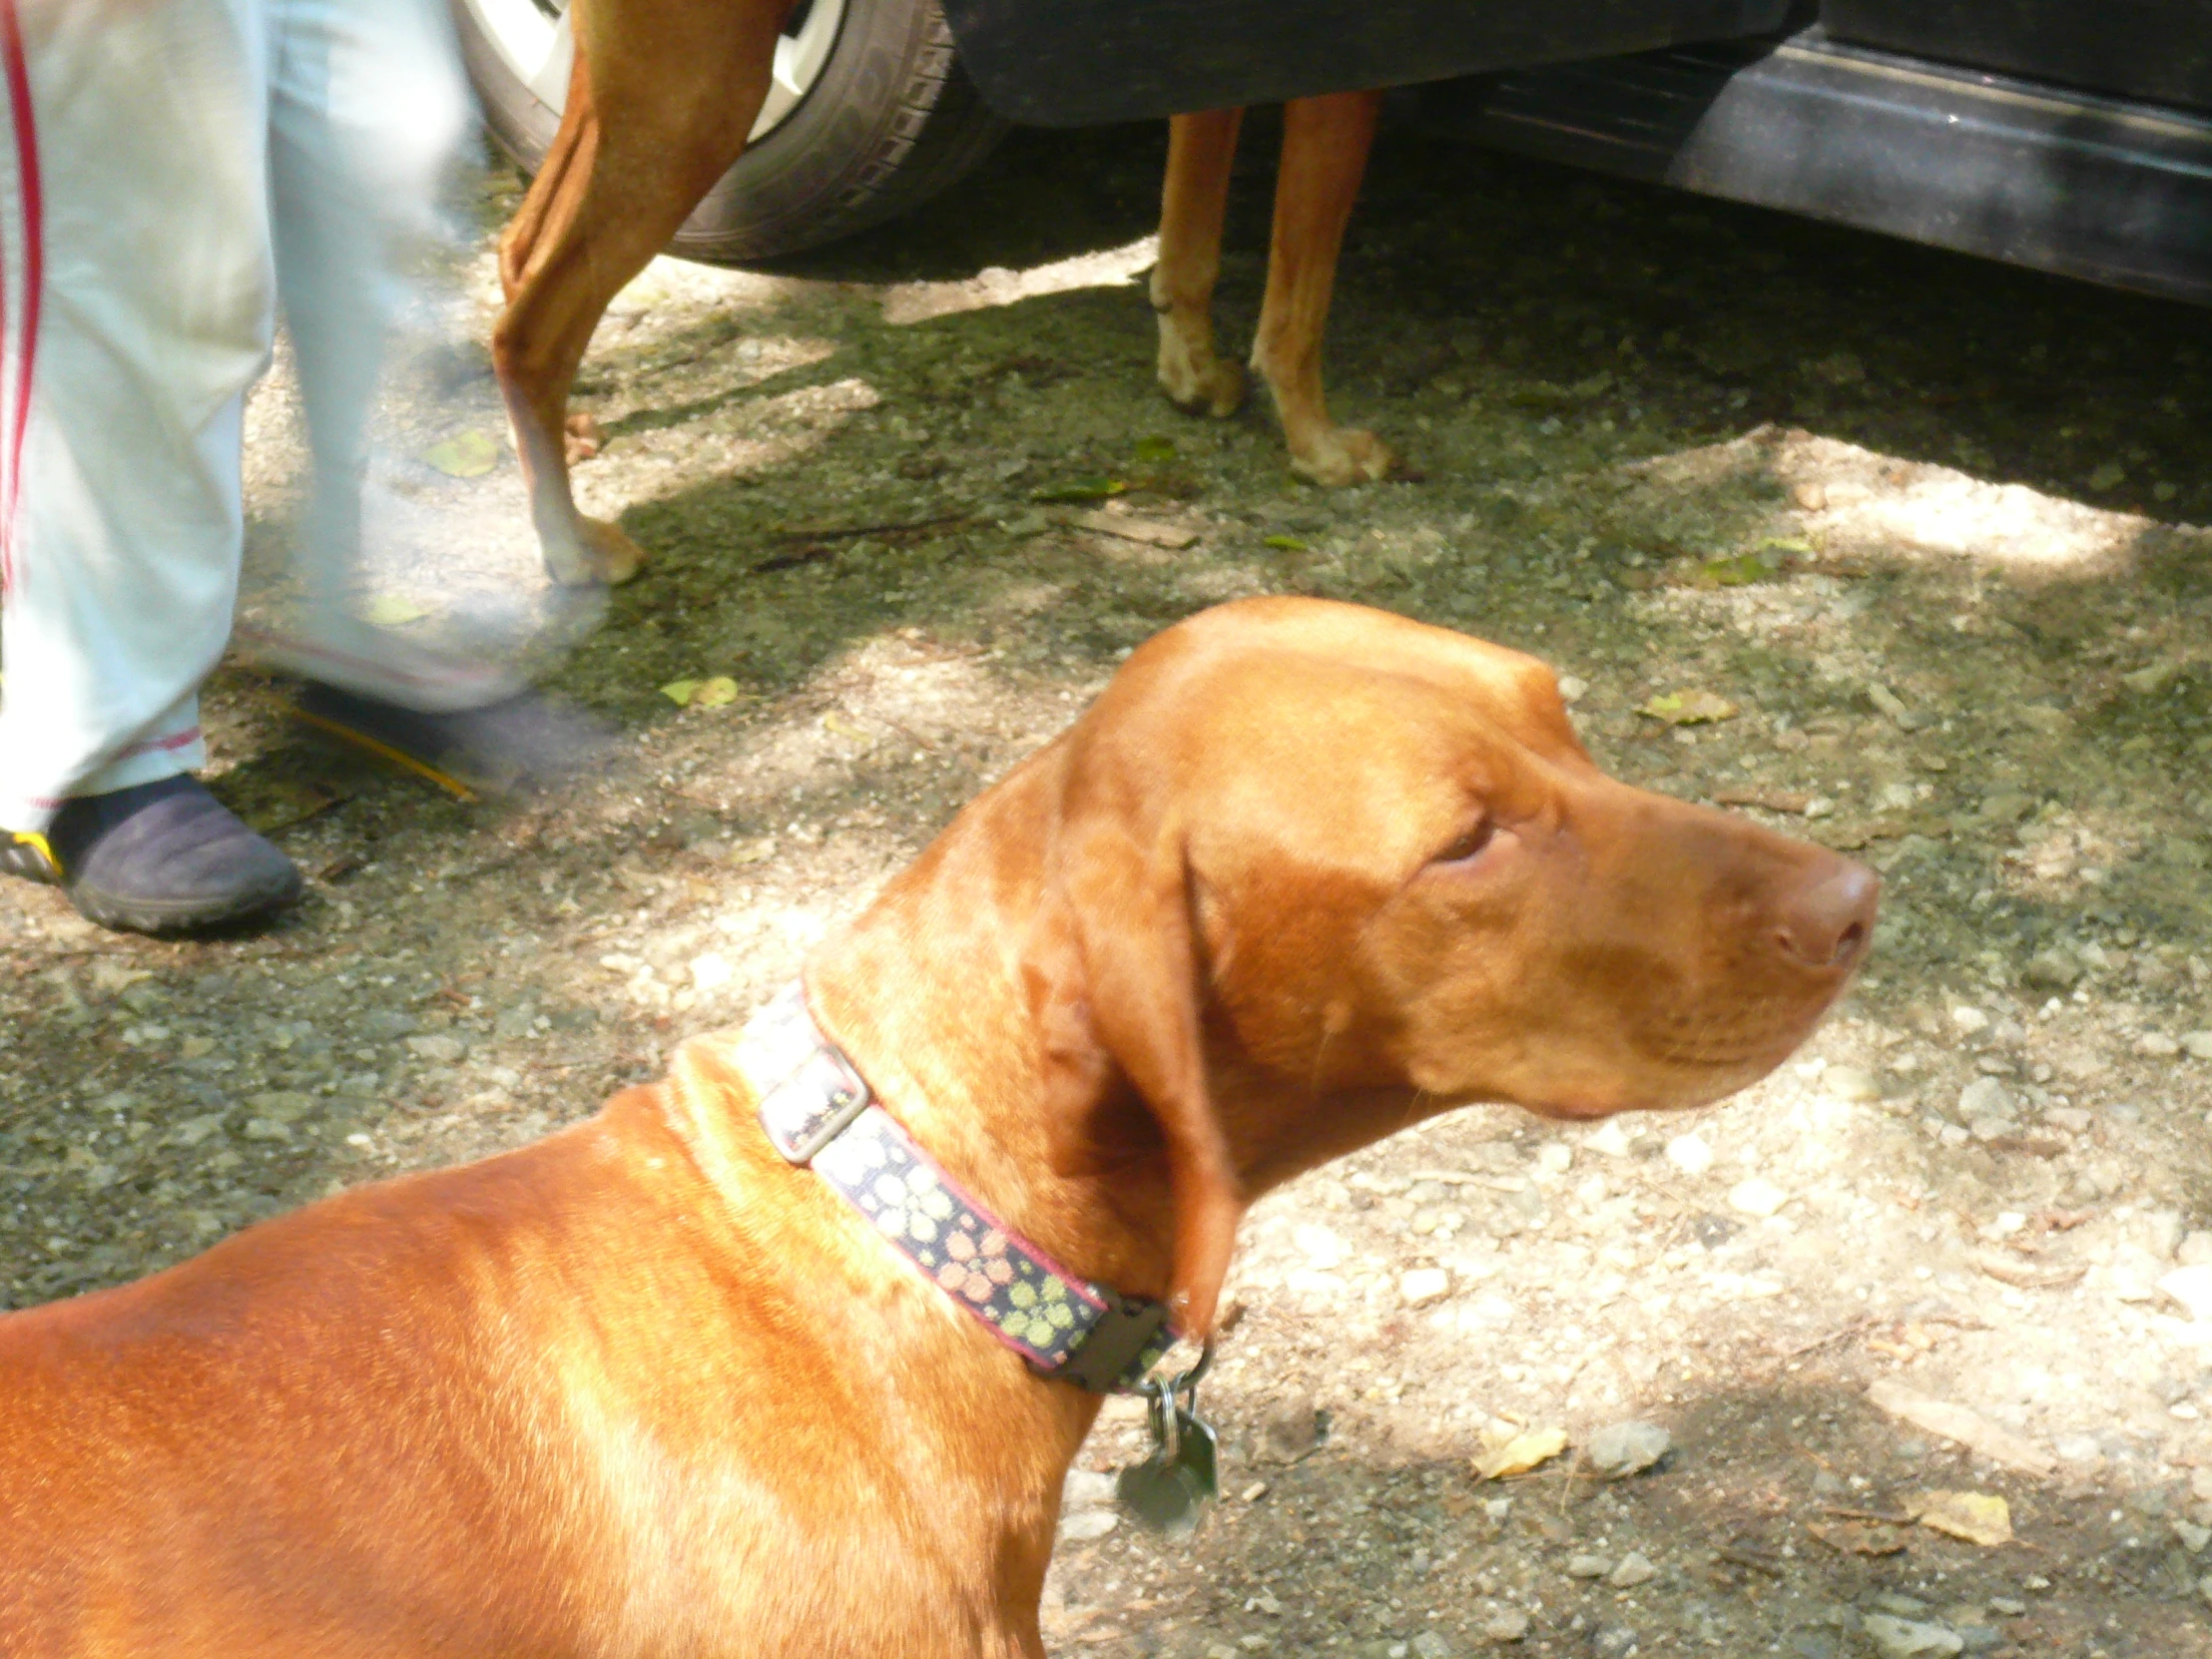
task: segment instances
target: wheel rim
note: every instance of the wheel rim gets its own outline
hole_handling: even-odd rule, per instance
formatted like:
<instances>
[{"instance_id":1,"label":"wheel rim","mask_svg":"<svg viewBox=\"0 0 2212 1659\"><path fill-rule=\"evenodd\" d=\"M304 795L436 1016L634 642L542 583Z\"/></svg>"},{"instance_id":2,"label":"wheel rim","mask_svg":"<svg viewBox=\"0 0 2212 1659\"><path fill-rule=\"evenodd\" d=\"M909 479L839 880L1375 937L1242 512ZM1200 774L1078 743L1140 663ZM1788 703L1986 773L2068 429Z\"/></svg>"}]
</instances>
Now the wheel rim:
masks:
<instances>
[{"instance_id":1,"label":"wheel rim","mask_svg":"<svg viewBox=\"0 0 2212 1659\"><path fill-rule=\"evenodd\" d=\"M564 104L574 60L574 40L567 13L569 0L462 0L467 12L507 68L542 102L557 112ZM748 141L756 144L787 121L819 79L830 56L844 14L845 0L801 0L777 43L769 91Z\"/></svg>"}]
</instances>

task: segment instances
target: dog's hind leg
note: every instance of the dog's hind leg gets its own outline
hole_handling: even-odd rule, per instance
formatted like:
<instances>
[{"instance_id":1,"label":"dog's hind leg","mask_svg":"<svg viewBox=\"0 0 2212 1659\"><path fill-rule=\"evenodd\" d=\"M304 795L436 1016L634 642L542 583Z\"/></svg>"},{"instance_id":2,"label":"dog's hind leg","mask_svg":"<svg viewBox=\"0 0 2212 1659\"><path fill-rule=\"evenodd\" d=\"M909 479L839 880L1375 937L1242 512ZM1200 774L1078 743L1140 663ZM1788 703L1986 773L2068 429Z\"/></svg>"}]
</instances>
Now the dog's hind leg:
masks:
<instances>
[{"instance_id":1,"label":"dog's hind leg","mask_svg":"<svg viewBox=\"0 0 2212 1659\"><path fill-rule=\"evenodd\" d=\"M555 581L570 585L627 581L644 558L641 548L613 524L582 516L570 495L564 419L570 386L596 324L612 296L662 250L698 202L740 154L767 94L775 44L792 0L716 0L672 6L667 0L576 0L571 11L578 50L563 119L546 161L500 244L500 272L508 302L494 329L493 358L508 410L546 565Z\"/></svg>"},{"instance_id":2,"label":"dog's hind leg","mask_svg":"<svg viewBox=\"0 0 2212 1659\"><path fill-rule=\"evenodd\" d=\"M1242 404L1245 378L1237 363L1216 354L1210 303L1217 278L1231 168L1243 111L1231 108L1172 118L1159 238L1159 253L1149 288L1159 322L1158 380L1172 402L1187 412L1226 416Z\"/></svg>"},{"instance_id":3,"label":"dog's hind leg","mask_svg":"<svg viewBox=\"0 0 2212 1659\"><path fill-rule=\"evenodd\" d=\"M1321 367L1322 343L1345 230L1360 188L1382 96L1377 91L1299 99L1286 106L1283 150L1278 179L1267 287L1251 364L1271 389L1296 472L1317 482L1334 486L1376 480L1388 474L1394 459L1387 447L1369 432L1335 426L1327 412Z\"/></svg>"}]
</instances>

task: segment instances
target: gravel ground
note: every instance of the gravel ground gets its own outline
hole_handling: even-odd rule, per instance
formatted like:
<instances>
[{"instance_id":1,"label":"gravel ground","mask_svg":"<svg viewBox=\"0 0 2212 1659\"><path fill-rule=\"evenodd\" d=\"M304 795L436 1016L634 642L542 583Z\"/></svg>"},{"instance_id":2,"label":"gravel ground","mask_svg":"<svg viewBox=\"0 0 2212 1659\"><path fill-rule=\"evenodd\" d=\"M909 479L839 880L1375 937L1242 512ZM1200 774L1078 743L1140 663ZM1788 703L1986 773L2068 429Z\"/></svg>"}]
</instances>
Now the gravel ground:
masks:
<instances>
[{"instance_id":1,"label":"gravel ground","mask_svg":"<svg viewBox=\"0 0 2212 1659\"><path fill-rule=\"evenodd\" d=\"M314 748L282 723L278 687L226 670L209 698L216 784L309 871L300 910L264 937L163 944L97 932L43 889L0 888L0 1307L127 1280L327 1190L524 1142L654 1071L677 1036L741 1018L967 798L1073 717L1133 642L1205 603L1267 590L1351 597L1483 634L1556 663L1592 751L1618 775L1857 850L1887 872L1888 903L1870 973L1797 1060L1721 1108L1571 1130L1475 1108L1311 1176L1256 1207L1233 1285L1238 1319L1202 1400L1224 1432L1225 1500L1192 1537L1146 1536L1112 1510L1110 1471L1142 1449L1139 1417L1111 1407L1075 1474L1046 1619L1055 1651L1203 1658L1273 1650L1436 1659L1485 1647L1548 1655L2212 1655L2212 531L2202 314L1816 226L1386 135L1345 264L1331 347L1338 407L1395 442L1415 476L1334 495L1296 484L1265 421L1187 422L1154 394L1141 271L1163 144L1151 130L1020 138L924 217L767 275L657 265L615 305L581 389L608 441L577 477L587 508L618 513L656 559L599 617L544 594L480 351L434 355L393 412L379 604L434 633L474 596L582 640L552 681L620 729L621 754L580 786L518 807L465 806ZM254 405L252 610L285 598L276 558L299 463L280 369ZM1257 307L1269 176L1257 166L1239 180L1220 312L1236 338ZM1913 1520L1933 1490L2003 1498L2012 1541L1978 1543ZM1591 1437L1630 1420L1665 1429L1670 1449L1643 1472L1602 1479ZM1482 1480L1473 1463L1515 1433L1553 1428L1569 1447L1526 1473ZM466 261L467 326L481 337L490 265ZM498 434L489 472L467 477L469 433Z\"/></svg>"}]
</instances>

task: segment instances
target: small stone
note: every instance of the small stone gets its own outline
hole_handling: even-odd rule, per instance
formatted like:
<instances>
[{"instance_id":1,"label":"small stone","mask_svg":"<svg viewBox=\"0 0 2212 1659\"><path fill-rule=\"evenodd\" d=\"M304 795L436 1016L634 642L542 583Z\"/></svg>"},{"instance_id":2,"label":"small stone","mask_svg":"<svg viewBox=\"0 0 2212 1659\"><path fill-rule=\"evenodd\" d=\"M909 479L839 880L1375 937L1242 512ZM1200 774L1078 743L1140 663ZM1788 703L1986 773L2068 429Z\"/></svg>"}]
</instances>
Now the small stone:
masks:
<instances>
[{"instance_id":1,"label":"small stone","mask_svg":"<svg viewBox=\"0 0 2212 1659\"><path fill-rule=\"evenodd\" d=\"M1527 1635L1530 1625L1528 1615L1516 1609L1500 1608L1488 1613L1480 1627L1480 1634L1489 1642L1501 1644L1519 1642Z\"/></svg>"},{"instance_id":2,"label":"small stone","mask_svg":"<svg viewBox=\"0 0 2212 1659\"><path fill-rule=\"evenodd\" d=\"M1606 1121L1584 1139L1583 1145L1588 1149L1610 1157L1618 1158L1628 1156L1633 1150L1633 1137L1621 1120L1615 1118Z\"/></svg>"},{"instance_id":3,"label":"small stone","mask_svg":"<svg viewBox=\"0 0 2212 1659\"><path fill-rule=\"evenodd\" d=\"M2184 1034L2179 1040L2181 1049L2191 1057L2197 1059L2212 1060L2212 1030L2199 1030Z\"/></svg>"},{"instance_id":4,"label":"small stone","mask_svg":"<svg viewBox=\"0 0 2212 1659\"><path fill-rule=\"evenodd\" d=\"M1565 1569L1568 1576L1578 1579L1594 1579L1608 1576L1615 1567L1615 1562L1607 1556L1593 1553L1578 1553L1569 1557Z\"/></svg>"},{"instance_id":5,"label":"small stone","mask_svg":"<svg viewBox=\"0 0 2212 1659\"><path fill-rule=\"evenodd\" d=\"M1401 1301L1408 1307L1418 1308L1441 1299L1450 1292L1450 1276L1444 1269L1430 1267L1409 1270L1400 1276L1398 1288Z\"/></svg>"},{"instance_id":6,"label":"small stone","mask_svg":"<svg viewBox=\"0 0 2212 1659\"><path fill-rule=\"evenodd\" d=\"M1092 1541L1103 1537L1117 1528L1120 1519L1114 1511L1102 1509L1088 1509L1064 1516L1059 1525L1059 1535L1064 1541L1077 1542Z\"/></svg>"},{"instance_id":7,"label":"small stone","mask_svg":"<svg viewBox=\"0 0 2212 1659\"><path fill-rule=\"evenodd\" d=\"M1330 1272L1343 1265L1352 1252L1344 1239L1330 1228L1316 1224L1301 1224L1294 1229L1294 1241L1307 1258L1306 1266L1318 1272Z\"/></svg>"},{"instance_id":8,"label":"small stone","mask_svg":"<svg viewBox=\"0 0 2212 1659\"><path fill-rule=\"evenodd\" d=\"M1577 676L1564 675L1558 678L1557 686L1562 702L1572 705L1580 701L1587 693L1589 689L1588 683Z\"/></svg>"},{"instance_id":9,"label":"small stone","mask_svg":"<svg viewBox=\"0 0 2212 1659\"><path fill-rule=\"evenodd\" d=\"M1957 1101L1956 1116L1969 1123L1978 1118L1995 1117L2009 1119L2017 1116L2017 1104L2013 1097L1995 1077L1977 1076L1963 1087Z\"/></svg>"},{"instance_id":10,"label":"small stone","mask_svg":"<svg viewBox=\"0 0 2212 1659\"><path fill-rule=\"evenodd\" d=\"M1586 1458L1600 1474L1609 1479L1619 1479L1653 1467L1671 1448L1671 1435L1665 1427L1648 1421L1627 1420L1603 1426L1591 1435L1584 1450Z\"/></svg>"},{"instance_id":11,"label":"small stone","mask_svg":"<svg viewBox=\"0 0 2212 1659\"><path fill-rule=\"evenodd\" d=\"M2082 967L2064 952L2050 947L2032 955L2023 970L2023 977L2028 984L2041 989L2060 991L2070 990L2081 977Z\"/></svg>"},{"instance_id":12,"label":"small stone","mask_svg":"<svg viewBox=\"0 0 2212 1659\"><path fill-rule=\"evenodd\" d=\"M1712 1167L1714 1155L1708 1143L1696 1133L1685 1133L1670 1140L1665 1147L1665 1155L1669 1162L1686 1174L1694 1177L1703 1175Z\"/></svg>"},{"instance_id":13,"label":"small stone","mask_svg":"<svg viewBox=\"0 0 2212 1659\"><path fill-rule=\"evenodd\" d=\"M2186 1234L2175 1251L2174 1258L2178 1266L2189 1267L2212 1265L2212 1231L2197 1229Z\"/></svg>"},{"instance_id":14,"label":"small stone","mask_svg":"<svg viewBox=\"0 0 2212 1659\"><path fill-rule=\"evenodd\" d=\"M1642 1552L1630 1551L1618 1564L1608 1576L1607 1583L1615 1589L1633 1588L1649 1581L1657 1575L1657 1567Z\"/></svg>"},{"instance_id":15,"label":"small stone","mask_svg":"<svg viewBox=\"0 0 2212 1659\"><path fill-rule=\"evenodd\" d=\"M243 1139L255 1142L289 1142L292 1138L292 1131L286 1124L271 1118L256 1117L248 1120L242 1131Z\"/></svg>"},{"instance_id":16,"label":"small stone","mask_svg":"<svg viewBox=\"0 0 2212 1659\"><path fill-rule=\"evenodd\" d=\"M2172 1036L2159 1032L2146 1032L2138 1037L2134 1046L2137 1053L2156 1058L2170 1058L2180 1053L2180 1045Z\"/></svg>"},{"instance_id":17,"label":"small stone","mask_svg":"<svg viewBox=\"0 0 2212 1659\"><path fill-rule=\"evenodd\" d=\"M1968 1005L1960 1005L1950 1009L1950 1018L1954 1027L1963 1034L1974 1035L1986 1030L1990 1022L1988 1016L1981 1009Z\"/></svg>"},{"instance_id":18,"label":"small stone","mask_svg":"<svg viewBox=\"0 0 2212 1659\"><path fill-rule=\"evenodd\" d=\"M406 1045L417 1057L439 1064L451 1064L461 1059L465 1053L465 1043L451 1034L434 1032L405 1038Z\"/></svg>"},{"instance_id":19,"label":"small stone","mask_svg":"<svg viewBox=\"0 0 2212 1659\"><path fill-rule=\"evenodd\" d=\"M1939 1625L1921 1623L1885 1614L1864 1615L1863 1628L1883 1659L1919 1659L1923 1656L1955 1656L1963 1651L1964 1643L1957 1634Z\"/></svg>"},{"instance_id":20,"label":"small stone","mask_svg":"<svg viewBox=\"0 0 2212 1659\"><path fill-rule=\"evenodd\" d=\"M2024 1615L2027 1609L2026 1604L2016 1598L1998 1595L1988 1597L1987 1604L1990 1610L2004 1617L2016 1617Z\"/></svg>"},{"instance_id":21,"label":"small stone","mask_svg":"<svg viewBox=\"0 0 2212 1659\"><path fill-rule=\"evenodd\" d=\"M1821 1087L1830 1097L1847 1102L1869 1102L1880 1098L1881 1089L1877 1079L1870 1073L1860 1068L1840 1065L1827 1067L1821 1079Z\"/></svg>"},{"instance_id":22,"label":"small stone","mask_svg":"<svg viewBox=\"0 0 2212 1659\"><path fill-rule=\"evenodd\" d=\"M737 970L727 957L717 952L706 952L692 959L688 965L694 989L703 994L711 993L730 985L737 976Z\"/></svg>"},{"instance_id":23,"label":"small stone","mask_svg":"<svg viewBox=\"0 0 2212 1659\"><path fill-rule=\"evenodd\" d=\"M222 1112L214 1112L182 1120L172 1126L165 1137L167 1144L188 1149L198 1146L211 1137L222 1133L226 1114Z\"/></svg>"},{"instance_id":24,"label":"small stone","mask_svg":"<svg viewBox=\"0 0 2212 1659\"><path fill-rule=\"evenodd\" d=\"M1243 1488L1239 1495L1240 1501L1248 1504L1256 1502L1270 1491L1270 1483L1264 1480L1255 1481Z\"/></svg>"},{"instance_id":25,"label":"small stone","mask_svg":"<svg viewBox=\"0 0 2212 1659\"><path fill-rule=\"evenodd\" d=\"M1745 1214L1761 1218L1770 1217L1777 1213L1787 1201L1787 1195L1778 1188L1762 1178L1754 1176L1739 1183L1729 1191L1728 1200L1732 1207Z\"/></svg>"},{"instance_id":26,"label":"small stone","mask_svg":"<svg viewBox=\"0 0 2212 1659\"><path fill-rule=\"evenodd\" d=\"M1449 1659L1452 1652L1450 1644L1436 1631L1422 1631L1413 1637L1410 1646L1415 1659Z\"/></svg>"},{"instance_id":27,"label":"small stone","mask_svg":"<svg viewBox=\"0 0 2212 1659\"><path fill-rule=\"evenodd\" d=\"M2176 1519L2171 1523L2176 1537L2189 1554L2203 1554L2208 1544L2212 1544L2212 1528L2184 1519Z\"/></svg>"}]
</instances>

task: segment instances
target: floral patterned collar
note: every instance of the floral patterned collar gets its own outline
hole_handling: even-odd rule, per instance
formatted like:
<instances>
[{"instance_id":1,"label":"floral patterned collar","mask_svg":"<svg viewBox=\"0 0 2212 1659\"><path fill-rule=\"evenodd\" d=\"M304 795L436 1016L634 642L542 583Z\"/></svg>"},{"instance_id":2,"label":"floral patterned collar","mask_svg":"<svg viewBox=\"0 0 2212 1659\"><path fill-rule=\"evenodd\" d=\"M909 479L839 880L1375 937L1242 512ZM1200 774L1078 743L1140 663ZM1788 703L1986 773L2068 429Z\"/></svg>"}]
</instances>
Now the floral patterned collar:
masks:
<instances>
[{"instance_id":1,"label":"floral patterned collar","mask_svg":"<svg viewBox=\"0 0 2212 1659\"><path fill-rule=\"evenodd\" d=\"M877 1101L849 1058L820 1030L810 1012L803 985L794 983L754 1015L740 1033L735 1060L758 1098L760 1121L773 1146L794 1165L808 1165L867 1218L879 1236L1040 1376L1101 1392L1134 1391L1177 1339L1164 1303L1129 1297L1070 1273L991 1214L942 1171Z\"/></svg>"}]
</instances>

